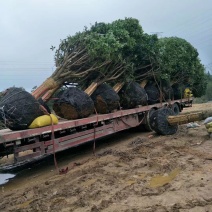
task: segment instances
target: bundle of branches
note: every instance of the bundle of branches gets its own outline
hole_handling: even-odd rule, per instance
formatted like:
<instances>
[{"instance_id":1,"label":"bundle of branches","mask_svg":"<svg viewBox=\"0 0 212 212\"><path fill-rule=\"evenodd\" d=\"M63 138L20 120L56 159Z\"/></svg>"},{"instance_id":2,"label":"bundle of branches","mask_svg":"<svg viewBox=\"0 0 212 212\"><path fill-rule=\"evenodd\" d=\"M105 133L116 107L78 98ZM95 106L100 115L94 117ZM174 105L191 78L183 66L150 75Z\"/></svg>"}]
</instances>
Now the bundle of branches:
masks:
<instances>
[{"instance_id":1,"label":"bundle of branches","mask_svg":"<svg viewBox=\"0 0 212 212\"><path fill-rule=\"evenodd\" d=\"M120 99L118 95L113 89L113 88L108 85L109 84L104 83L97 87L97 88L91 96L91 97L94 102L95 107L97 112L102 114L109 113L116 109L118 109L119 105L119 101Z\"/></svg>"},{"instance_id":2,"label":"bundle of branches","mask_svg":"<svg viewBox=\"0 0 212 212\"><path fill-rule=\"evenodd\" d=\"M13 87L6 90L3 95L0 102L0 119L4 121L2 122L6 125L5 126L12 130L20 130L27 129L30 124L31 124L33 120L39 116L44 115L44 113L40 106L39 102L35 99L32 95L21 88L17 88Z\"/></svg>"},{"instance_id":3,"label":"bundle of branches","mask_svg":"<svg viewBox=\"0 0 212 212\"><path fill-rule=\"evenodd\" d=\"M128 109L133 108L139 105L147 105L147 94L145 90L139 84L135 82L128 82L130 83L125 83L125 84L121 90L119 91L120 101L121 106L125 109Z\"/></svg>"},{"instance_id":4,"label":"bundle of branches","mask_svg":"<svg viewBox=\"0 0 212 212\"><path fill-rule=\"evenodd\" d=\"M56 114L61 117L67 119L75 119L88 117L89 115L93 113L94 109L94 104L91 98L83 91L76 87L70 87L65 90L66 91L59 92L57 98L58 98L54 103L53 108Z\"/></svg>"},{"instance_id":5,"label":"bundle of branches","mask_svg":"<svg viewBox=\"0 0 212 212\"><path fill-rule=\"evenodd\" d=\"M154 81L148 81L144 88L147 94L148 98L148 104L155 104L155 103L159 102L160 98L160 92L157 85L156 85Z\"/></svg>"},{"instance_id":6,"label":"bundle of branches","mask_svg":"<svg viewBox=\"0 0 212 212\"><path fill-rule=\"evenodd\" d=\"M32 93L35 98L43 97L43 99L48 100L53 93L65 82L77 82L84 88L90 87L86 91L90 96L97 86L104 82L117 79L124 74L129 77L129 76L133 75L133 60L138 56L133 52L137 47L143 32L142 28L139 24L138 20L131 18L127 18L123 20L117 20L109 24L101 23L97 23L89 29L85 28L83 32L76 33L74 36L69 36L65 39L61 41L60 45L55 54L56 69L52 75L45 81Z\"/></svg>"}]
</instances>

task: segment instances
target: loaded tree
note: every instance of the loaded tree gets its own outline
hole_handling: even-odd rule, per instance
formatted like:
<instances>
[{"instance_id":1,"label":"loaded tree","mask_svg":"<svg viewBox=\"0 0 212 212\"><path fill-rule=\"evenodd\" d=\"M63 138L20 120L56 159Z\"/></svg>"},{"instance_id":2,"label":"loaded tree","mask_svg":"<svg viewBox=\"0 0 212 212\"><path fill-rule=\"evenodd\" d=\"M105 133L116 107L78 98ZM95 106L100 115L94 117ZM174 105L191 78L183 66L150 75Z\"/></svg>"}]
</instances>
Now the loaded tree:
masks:
<instances>
[{"instance_id":1,"label":"loaded tree","mask_svg":"<svg viewBox=\"0 0 212 212\"><path fill-rule=\"evenodd\" d=\"M188 42L184 39L176 37L168 37L164 38L160 38L158 43L159 45L159 59L158 59L160 70L160 78L169 82L173 85L186 86L190 86L194 92L196 96L200 96L204 93L206 88L204 71L204 67L201 63L198 57L198 53L196 49Z\"/></svg>"},{"instance_id":2,"label":"loaded tree","mask_svg":"<svg viewBox=\"0 0 212 212\"><path fill-rule=\"evenodd\" d=\"M90 29L86 28L81 32L79 32L72 36L69 36L60 43L59 47L56 51L55 58L56 69L52 75L40 86L32 93L35 98L43 97L47 99L65 82L78 82L83 89L88 88L86 91L90 95L98 85L106 81L118 79L123 75L123 79L130 79L133 75L133 61L138 56L133 53L138 46L143 31L137 19L130 18L126 18L123 20L117 20L109 24L99 23L94 24Z\"/></svg>"}]
</instances>

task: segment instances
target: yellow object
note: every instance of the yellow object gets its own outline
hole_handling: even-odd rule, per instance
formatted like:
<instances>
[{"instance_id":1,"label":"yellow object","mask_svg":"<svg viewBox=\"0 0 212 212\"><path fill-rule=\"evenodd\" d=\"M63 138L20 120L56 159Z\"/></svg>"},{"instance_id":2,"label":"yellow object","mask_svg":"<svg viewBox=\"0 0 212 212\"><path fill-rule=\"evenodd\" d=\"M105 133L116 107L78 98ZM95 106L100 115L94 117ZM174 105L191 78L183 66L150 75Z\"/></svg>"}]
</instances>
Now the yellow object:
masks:
<instances>
[{"instance_id":1,"label":"yellow object","mask_svg":"<svg viewBox=\"0 0 212 212\"><path fill-rule=\"evenodd\" d=\"M205 125L207 129L210 128L212 128L212 122L210 122Z\"/></svg>"},{"instance_id":2,"label":"yellow object","mask_svg":"<svg viewBox=\"0 0 212 212\"><path fill-rule=\"evenodd\" d=\"M33 128L37 128L51 125L53 121L53 124L57 124L58 122L58 118L53 114L49 114L51 115L45 115L37 117L30 125L28 128L33 129Z\"/></svg>"},{"instance_id":3,"label":"yellow object","mask_svg":"<svg viewBox=\"0 0 212 212\"><path fill-rule=\"evenodd\" d=\"M211 127L207 129L208 133L212 133L212 127Z\"/></svg>"},{"instance_id":4,"label":"yellow object","mask_svg":"<svg viewBox=\"0 0 212 212\"><path fill-rule=\"evenodd\" d=\"M184 98L194 97L193 96L192 91L188 88L187 87L184 91Z\"/></svg>"}]
</instances>

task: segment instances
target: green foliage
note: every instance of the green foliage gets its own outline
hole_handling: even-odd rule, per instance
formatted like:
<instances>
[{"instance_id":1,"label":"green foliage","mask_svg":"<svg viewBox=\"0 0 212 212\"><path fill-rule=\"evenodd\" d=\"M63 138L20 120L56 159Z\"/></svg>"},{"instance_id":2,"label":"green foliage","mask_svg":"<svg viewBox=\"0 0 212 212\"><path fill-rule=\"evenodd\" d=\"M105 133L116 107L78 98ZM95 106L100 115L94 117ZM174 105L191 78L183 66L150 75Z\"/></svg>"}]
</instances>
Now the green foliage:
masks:
<instances>
[{"instance_id":1,"label":"green foliage","mask_svg":"<svg viewBox=\"0 0 212 212\"><path fill-rule=\"evenodd\" d=\"M92 77L90 75L89 79L90 79L95 76L99 77L101 75L107 78L115 79L118 75L120 81L126 80L127 81L134 79L134 70L138 69L143 66L150 63L149 58L150 52L153 52L152 49L157 40L157 36L151 36L143 33L142 27L140 25L137 19L130 18L126 18L123 20L117 20L111 23L96 23L89 28L91 29L85 28L83 32L76 33L74 36L69 36L65 39L61 41L60 47L56 50L55 59L57 67L63 65L66 59L66 56L80 49L86 51L82 53L88 55L88 59L81 68L81 72L89 68L95 64L95 66L99 66L105 62L109 60L109 66L108 64L98 69L98 74L92 72ZM119 66L118 72L110 74L112 70L116 70ZM75 81L79 81L76 78Z\"/></svg>"},{"instance_id":2,"label":"green foliage","mask_svg":"<svg viewBox=\"0 0 212 212\"><path fill-rule=\"evenodd\" d=\"M155 77L160 80L171 82L171 84L180 83L190 86L193 92L196 97L203 95L206 90L205 68L201 63L198 57L198 52L190 43L183 39L176 37L163 38L159 39L156 35L149 35L143 32L143 30L137 19L129 18L116 20L111 23L96 23L89 28L85 27L83 31L79 32L72 36L68 36L66 39L62 40L59 47L56 51L55 58L56 66L73 73L66 81L78 82L82 88L86 88L90 83L94 81L98 82L111 81L115 82L119 81L124 82L134 80L140 81L145 78L151 79ZM64 72L61 76L65 76Z\"/></svg>"},{"instance_id":3,"label":"green foliage","mask_svg":"<svg viewBox=\"0 0 212 212\"><path fill-rule=\"evenodd\" d=\"M176 76L184 80L187 80L191 74L193 74L194 70L194 66L193 64L196 60L198 56L198 53L196 49L189 43L185 40L177 37L170 37L168 38L163 38L159 39L159 55L160 59L159 59L161 71L162 71L162 74L168 74L171 80L175 80Z\"/></svg>"},{"instance_id":4,"label":"green foliage","mask_svg":"<svg viewBox=\"0 0 212 212\"><path fill-rule=\"evenodd\" d=\"M205 68L201 63L199 59L197 59L195 64L194 65L195 70L193 74L194 75L191 75L189 79L189 84L190 82L192 92L195 97L200 97L204 95L205 95L207 87L207 77L205 73Z\"/></svg>"},{"instance_id":5,"label":"green foliage","mask_svg":"<svg viewBox=\"0 0 212 212\"><path fill-rule=\"evenodd\" d=\"M181 83L190 86L192 90L195 97L198 97L204 95L206 88L205 68L201 63L198 57L198 52L190 43L183 39L176 37L172 37L168 38L163 38L159 39L159 64L161 72L161 78L171 81L171 83Z\"/></svg>"},{"instance_id":6,"label":"green foliage","mask_svg":"<svg viewBox=\"0 0 212 212\"><path fill-rule=\"evenodd\" d=\"M206 74L205 73L205 77L207 81L207 85L205 95L200 98L196 99L196 102L205 102L212 101L212 77L209 72Z\"/></svg>"}]
</instances>

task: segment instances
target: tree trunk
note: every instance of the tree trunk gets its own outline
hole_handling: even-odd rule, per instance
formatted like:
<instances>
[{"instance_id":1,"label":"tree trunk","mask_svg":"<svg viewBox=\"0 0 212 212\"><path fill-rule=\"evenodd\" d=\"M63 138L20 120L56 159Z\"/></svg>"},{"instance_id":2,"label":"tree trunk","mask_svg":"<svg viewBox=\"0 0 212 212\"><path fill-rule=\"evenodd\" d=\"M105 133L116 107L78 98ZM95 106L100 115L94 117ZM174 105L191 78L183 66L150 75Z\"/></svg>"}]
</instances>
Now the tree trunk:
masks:
<instances>
[{"instance_id":1,"label":"tree trunk","mask_svg":"<svg viewBox=\"0 0 212 212\"><path fill-rule=\"evenodd\" d=\"M149 80L143 80L140 84L141 87L144 88L148 81Z\"/></svg>"},{"instance_id":2,"label":"tree trunk","mask_svg":"<svg viewBox=\"0 0 212 212\"><path fill-rule=\"evenodd\" d=\"M33 95L35 99L37 99L41 98L44 94L50 90L57 88L61 87L60 86L53 78L50 77L46 79L36 90L32 92L32 97Z\"/></svg>"},{"instance_id":3,"label":"tree trunk","mask_svg":"<svg viewBox=\"0 0 212 212\"><path fill-rule=\"evenodd\" d=\"M117 93L121 90L124 85L124 82L120 83L117 83L113 88L113 90Z\"/></svg>"},{"instance_id":4,"label":"tree trunk","mask_svg":"<svg viewBox=\"0 0 212 212\"><path fill-rule=\"evenodd\" d=\"M45 102L49 100L53 95L60 87L59 84L58 86L52 89L47 91L42 97L42 100Z\"/></svg>"},{"instance_id":5,"label":"tree trunk","mask_svg":"<svg viewBox=\"0 0 212 212\"><path fill-rule=\"evenodd\" d=\"M168 123L173 126L174 125L179 125L189 123L191 122L203 120L207 118L208 117L212 116L212 109L207 110L203 111L202 111L191 113L181 115L173 116L168 116L167 119Z\"/></svg>"},{"instance_id":6,"label":"tree trunk","mask_svg":"<svg viewBox=\"0 0 212 212\"><path fill-rule=\"evenodd\" d=\"M92 83L91 84L84 92L88 94L90 97L96 89L98 85L98 83L94 82Z\"/></svg>"}]
</instances>

